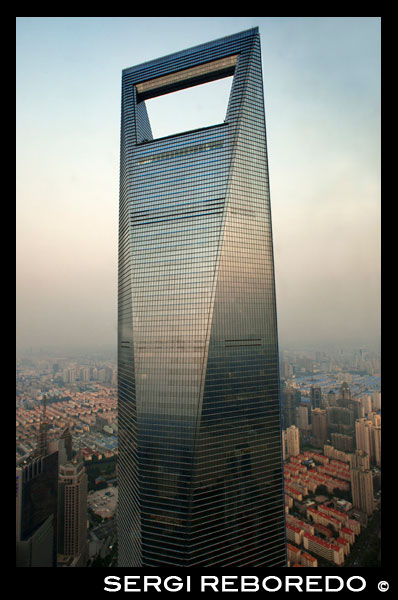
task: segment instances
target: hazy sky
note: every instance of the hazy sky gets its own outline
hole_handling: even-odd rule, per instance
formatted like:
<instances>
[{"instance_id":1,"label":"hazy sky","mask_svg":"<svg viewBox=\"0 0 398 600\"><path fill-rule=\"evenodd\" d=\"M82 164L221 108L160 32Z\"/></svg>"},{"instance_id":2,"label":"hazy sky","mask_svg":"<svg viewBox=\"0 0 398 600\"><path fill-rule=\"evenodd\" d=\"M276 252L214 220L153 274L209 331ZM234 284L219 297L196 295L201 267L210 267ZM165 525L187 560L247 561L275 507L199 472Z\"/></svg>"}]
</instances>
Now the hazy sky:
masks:
<instances>
[{"instance_id":1,"label":"hazy sky","mask_svg":"<svg viewBox=\"0 0 398 600\"><path fill-rule=\"evenodd\" d=\"M379 339L380 315L380 17L18 17L16 25L16 168L16 253L17 347L117 345L117 262L121 73L127 67L256 26L261 36L275 259L279 345L351 341L358 343ZM207 125L220 118L207 112L209 104L196 95L184 105ZM169 108L162 108L161 122L168 124ZM220 88L220 107L224 107L225 88ZM214 100L210 107L215 111L220 108Z\"/></svg>"}]
</instances>

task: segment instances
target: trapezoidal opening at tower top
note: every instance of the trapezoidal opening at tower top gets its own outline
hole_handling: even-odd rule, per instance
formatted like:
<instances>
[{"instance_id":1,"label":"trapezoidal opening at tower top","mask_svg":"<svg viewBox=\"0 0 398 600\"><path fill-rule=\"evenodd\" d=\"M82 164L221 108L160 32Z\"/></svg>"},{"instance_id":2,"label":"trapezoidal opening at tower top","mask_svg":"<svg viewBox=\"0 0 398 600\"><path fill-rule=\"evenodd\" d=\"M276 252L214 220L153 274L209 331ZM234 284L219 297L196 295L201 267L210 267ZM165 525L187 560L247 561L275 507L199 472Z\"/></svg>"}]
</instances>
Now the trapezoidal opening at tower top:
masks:
<instances>
[{"instance_id":1,"label":"trapezoidal opening at tower top","mask_svg":"<svg viewBox=\"0 0 398 600\"><path fill-rule=\"evenodd\" d=\"M224 122L238 55L229 56L141 82L136 84L137 103L145 101L146 108L154 139L218 124Z\"/></svg>"},{"instance_id":2,"label":"trapezoidal opening at tower top","mask_svg":"<svg viewBox=\"0 0 398 600\"><path fill-rule=\"evenodd\" d=\"M187 88L174 92L148 99L145 103L154 140L160 138L222 123L225 119L232 83L233 76Z\"/></svg>"}]
</instances>

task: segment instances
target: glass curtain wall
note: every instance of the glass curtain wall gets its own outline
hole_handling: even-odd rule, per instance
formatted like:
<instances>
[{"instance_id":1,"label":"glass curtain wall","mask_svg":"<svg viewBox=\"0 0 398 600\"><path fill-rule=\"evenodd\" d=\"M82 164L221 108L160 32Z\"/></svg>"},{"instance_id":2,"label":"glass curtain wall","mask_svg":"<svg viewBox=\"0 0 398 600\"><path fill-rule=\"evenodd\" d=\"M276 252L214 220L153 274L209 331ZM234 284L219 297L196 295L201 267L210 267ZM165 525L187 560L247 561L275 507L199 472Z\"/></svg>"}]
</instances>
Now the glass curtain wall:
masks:
<instances>
[{"instance_id":1,"label":"glass curtain wall","mask_svg":"<svg viewBox=\"0 0 398 600\"><path fill-rule=\"evenodd\" d=\"M159 567L238 566L286 566L275 292L260 44L257 28L124 70L122 82L121 163L120 184L118 377L119 381L119 566ZM144 99L234 74L225 120L222 124L153 140Z\"/></svg>"}]
</instances>

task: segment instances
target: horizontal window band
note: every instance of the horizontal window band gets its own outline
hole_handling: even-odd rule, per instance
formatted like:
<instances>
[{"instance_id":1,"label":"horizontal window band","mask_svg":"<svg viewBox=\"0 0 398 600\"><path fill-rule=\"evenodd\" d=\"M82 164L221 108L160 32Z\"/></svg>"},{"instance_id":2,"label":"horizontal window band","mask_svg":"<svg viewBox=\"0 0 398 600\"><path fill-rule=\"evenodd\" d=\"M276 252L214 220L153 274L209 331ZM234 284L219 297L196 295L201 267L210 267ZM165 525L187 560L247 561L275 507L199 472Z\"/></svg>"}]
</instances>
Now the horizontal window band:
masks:
<instances>
[{"instance_id":1,"label":"horizontal window band","mask_svg":"<svg viewBox=\"0 0 398 600\"><path fill-rule=\"evenodd\" d=\"M247 347L262 346L262 344L260 343L257 343L253 344L245 344L227 345L224 347L228 348L234 348Z\"/></svg>"},{"instance_id":2,"label":"horizontal window band","mask_svg":"<svg viewBox=\"0 0 398 600\"><path fill-rule=\"evenodd\" d=\"M145 211L140 212L149 212L159 210L166 210L178 208L185 206L189 207L195 205L201 205L205 206L212 203L221 202L225 202L225 197L220 197L216 198L212 197L204 198L200 198L196 200L191 199L187 201L185 196L179 199L174 197L170 199L168 195L164 198L157 199L153 201L152 197L144 199L146 204ZM142 198L137 203L138 209L142 204ZM132 200L132 209L135 209L134 203Z\"/></svg>"},{"instance_id":3,"label":"horizontal window band","mask_svg":"<svg viewBox=\"0 0 398 600\"><path fill-rule=\"evenodd\" d=\"M180 210L182 212L169 212L167 211L179 209L178 205L169 208L157 207L149 211L144 211L136 212L132 214L132 219L135 221L139 219L145 219L145 220L154 218L170 216L177 216L181 214L185 214L209 212L222 207L224 203L224 199L211 202L202 208L190 206L186 208L181 207ZM157 215L152 213L157 211L161 213ZM187 208L192 208L195 210L187 210Z\"/></svg>"},{"instance_id":4,"label":"horizontal window band","mask_svg":"<svg viewBox=\"0 0 398 600\"><path fill-rule=\"evenodd\" d=\"M260 338L250 338L246 339L227 339L226 338L225 343L246 342L256 342L260 341L261 343L262 339Z\"/></svg>"},{"instance_id":5,"label":"horizontal window band","mask_svg":"<svg viewBox=\"0 0 398 600\"><path fill-rule=\"evenodd\" d=\"M184 155L196 153L204 151L222 147L224 144L224 140L215 140L217 141L203 143L192 146L179 148L156 154L149 154L137 159L137 163L140 165L149 163L161 160L173 158Z\"/></svg>"},{"instance_id":6,"label":"horizontal window band","mask_svg":"<svg viewBox=\"0 0 398 600\"><path fill-rule=\"evenodd\" d=\"M225 58L218 59L199 65L181 70L170 74L158 77L136 84L137 102L161 95L219 79L233 75L239 54L236 54Z\"/></svg>"},{"instance_id":7,"label":"horizontal window band","mask_svg":"<svg viewBox=\"0 0 398 600\"><path fill-rule=\"evenodd\" d=\"M134 221L133 219L132 226L134 227L148 225L150 225L161 222L173 221L190 218L195 218L202 217L206 215L212 216L221 214L223 210L221 207L220 209L215 209L210 212L204 212L206 213L200 212L192 213L184 215L176 216L172 218L147 220L143 221Z\"/></svg>"}]
</instances>

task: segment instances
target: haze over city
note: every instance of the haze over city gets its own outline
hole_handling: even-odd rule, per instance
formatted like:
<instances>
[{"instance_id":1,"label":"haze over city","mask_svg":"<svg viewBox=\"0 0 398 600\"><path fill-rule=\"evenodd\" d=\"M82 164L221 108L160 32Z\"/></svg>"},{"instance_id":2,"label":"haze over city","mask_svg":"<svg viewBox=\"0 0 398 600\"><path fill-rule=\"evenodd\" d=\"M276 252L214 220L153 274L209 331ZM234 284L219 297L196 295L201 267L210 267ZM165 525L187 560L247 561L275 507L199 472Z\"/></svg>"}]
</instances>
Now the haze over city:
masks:
<instances>
[{"instance_id":1,"label":"haze over city","mask_svg":"<svg viewBox=\"0 0 398 600\"><path fill-rule=\"evenodd\" d=\"M379 343L380 318L380 17L17 17L17 348L115 346L117 330L117 246L120 136L120 81L122 69L258 25L261 38L275 261L279 340L281 345L328 342ZM211 123L215 106L191 99L184 108ZM170 120L169 108L160 113L161 123Z\"/></svg>"}]
</instances>

